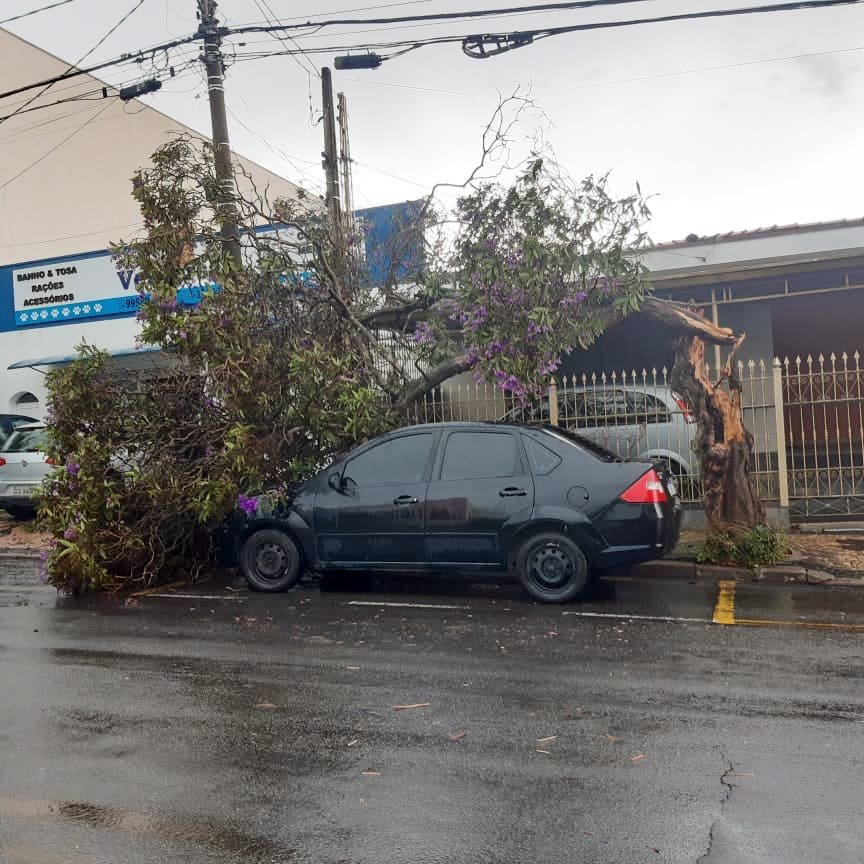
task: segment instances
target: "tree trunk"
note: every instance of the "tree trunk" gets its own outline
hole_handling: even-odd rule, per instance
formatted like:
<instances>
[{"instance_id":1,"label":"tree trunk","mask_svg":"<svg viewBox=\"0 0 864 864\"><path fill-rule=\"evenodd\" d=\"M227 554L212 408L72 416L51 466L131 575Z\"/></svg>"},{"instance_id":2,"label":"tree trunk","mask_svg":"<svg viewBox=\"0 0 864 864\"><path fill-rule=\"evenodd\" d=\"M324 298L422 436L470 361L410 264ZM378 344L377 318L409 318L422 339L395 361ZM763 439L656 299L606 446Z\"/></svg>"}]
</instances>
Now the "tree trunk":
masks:
<instances>
[{"instance_id":1,"label":"tree trunk","mask_svg":"<svg viewBox=\"0 0 864 864\"><path fill-rule=\"evenodd\" d=\"M753 437L743 424L741 405L741 383L734 374L733 363L734 352L744 339L743 335L738 339L717 382L709 381L705 359L705 342L698 336L688 334L677 337L674 344L675 362L671 379L672 386L690 405L698 425L693 447L699 459L704 492L704 508L709 530L737 533L765 523L765 511L752 483L751 466ZM728 383L728 393L719 386L725 377Z\"/></svg>"}]
</instances>

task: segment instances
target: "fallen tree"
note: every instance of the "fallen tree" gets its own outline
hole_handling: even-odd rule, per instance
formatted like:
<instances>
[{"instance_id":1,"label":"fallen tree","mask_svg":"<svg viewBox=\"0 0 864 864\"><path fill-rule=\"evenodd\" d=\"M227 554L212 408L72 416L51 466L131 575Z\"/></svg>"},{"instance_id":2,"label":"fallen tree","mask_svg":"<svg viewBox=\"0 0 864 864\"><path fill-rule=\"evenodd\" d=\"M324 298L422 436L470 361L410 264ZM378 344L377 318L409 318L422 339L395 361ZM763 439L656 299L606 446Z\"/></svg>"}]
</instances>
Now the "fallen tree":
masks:
<instances>
[{"instance_id":1,"label":"fallen tree","mask_svg":"<svg viewBox=\"0 0 864 864\"><path fill-rule=\"evenodd\" d=\"M725 377L728 395L704 377L701 348L705 340L735 348L742 338L689 309L651 297L637 250L646 242L647 205L639 192L619 199L611 194L606 176L573 182L546 160L534 157L509 183L472 174L471 183L446 221L429 200L410 229L427 247L423 278L405 286L392 275L383 285L372 280L359 249L363 235L329 223L318 204L301 198L271 202L259 191L238 199L243 252L239 259L225 244L210 149L182 137L159 149L137 179L135 194L144 218L144 235L117 246L118 263L139 275L141 342L161 347L170 362L131 383L105 354L85 349L81 362L49 374L51 426L58 469L46 487L41 516L57 539L46 566L52 583L66 591L146 585L206 571L217 555L211 528L237 507L257 507L249 492L288 487L355 443L404 422L413 404L455 375L470 372L525 404L542 395L566 353L585 345L629 314L639 313L663 322L676 345L675 387L693 403L699 422L698 446L712 527L735 521L754 525L765 517L748 481L751 440L743 428L731 370ZM507 135L500 107L484 145L481 165ZM193 286L197 302L183 303L177 287ZM447 226L447 242L430 242L436 224Z\"/></svg>"}]
</instances>

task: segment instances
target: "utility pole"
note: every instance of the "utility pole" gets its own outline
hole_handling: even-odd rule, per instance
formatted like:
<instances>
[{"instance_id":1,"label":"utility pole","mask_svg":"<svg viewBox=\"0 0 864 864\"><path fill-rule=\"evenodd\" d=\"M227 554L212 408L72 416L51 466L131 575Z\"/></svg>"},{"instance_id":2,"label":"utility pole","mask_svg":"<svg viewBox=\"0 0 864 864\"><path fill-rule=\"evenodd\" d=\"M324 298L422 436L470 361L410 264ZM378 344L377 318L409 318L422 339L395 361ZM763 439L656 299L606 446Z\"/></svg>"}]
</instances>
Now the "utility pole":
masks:
<instances>
[{"instance_id":1,"label":"utility pole","mask_svg":"<svg viewBox=\"0 0 864 864\"><path fill-rule=\"evenodd\" d=\"M337 96L337 115L340 138L340 157L342 181L342 199L344 211L345 228L349 232L353 232L353 215L354 211L353 198L353 188L348 123L348 115L347 102L344 93L339 92Z\"/></svg>"},{"instance_id":2,"label":"utility pole","mask_svg":"<svg viewBox=\"0 0 864 864\"><path fill-rule=\"evenodd\" d=\"M322 89L322 102L324 137L323 167L325 171L326 185L326 204L335 231L342 232L338 168L338 160L336 142L331 69L323 67L321 71Z\"/></svg>"},{"instance_id":3,"label":"utility pole","mask_svg":"<svg viewBox=\"0 0 864 864\"><path fill-rule=\"evenodd\" d=\"M241 262L238 222L239 218L235 200L234 174L228 132L224 88L224 66L221 45L222 32L216 17L217 0L197 0L200 23L197 33L204 41L203 63L206 71L211 120L215 175L217 180L219 199L217 203L222 225L222 235L228 249L238 266Z\"/></svg>"}]
</instances>

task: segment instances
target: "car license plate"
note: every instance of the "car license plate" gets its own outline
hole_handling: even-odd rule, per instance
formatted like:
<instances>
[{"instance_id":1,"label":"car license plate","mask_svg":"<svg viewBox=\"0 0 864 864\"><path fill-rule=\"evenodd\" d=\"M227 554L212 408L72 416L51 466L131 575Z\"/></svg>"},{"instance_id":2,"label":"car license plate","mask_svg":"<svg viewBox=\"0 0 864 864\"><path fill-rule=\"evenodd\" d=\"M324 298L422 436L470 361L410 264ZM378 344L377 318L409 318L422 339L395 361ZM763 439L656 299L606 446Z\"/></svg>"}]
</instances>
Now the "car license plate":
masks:
<instances>
[{"instance_id":1,"label":"car license plate","mask_svg":"<svg viewBox=\"0 0 864 864\"><path fill-rule=\"evenodd\" d=\"M31 496L34 491L34 488L29 486L16 486L15 485L7 487L7 494L19 496Z\"/></svg>"}]
</instances>

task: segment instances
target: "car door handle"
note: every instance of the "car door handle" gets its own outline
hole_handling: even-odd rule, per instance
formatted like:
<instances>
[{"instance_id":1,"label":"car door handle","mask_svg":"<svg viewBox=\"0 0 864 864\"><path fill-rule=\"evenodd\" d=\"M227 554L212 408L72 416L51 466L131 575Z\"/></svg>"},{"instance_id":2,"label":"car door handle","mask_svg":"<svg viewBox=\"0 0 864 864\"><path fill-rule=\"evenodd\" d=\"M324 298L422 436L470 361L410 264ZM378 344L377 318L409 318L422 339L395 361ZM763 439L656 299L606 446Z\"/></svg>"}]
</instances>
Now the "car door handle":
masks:
<instances>
[{"instance_id":1,"label":"car door handle","mask_svg":"<svg viewBox=\"0 0 864 864\"><path fill-rule=\"evenodd\" d=\"M417 498L409 495L404 495L396 498L393 502L395 506L404 506L411 505L419 503Z\"/></svg>"},{"instance_id":2,"label":"car door handle","mask_svg":"<svg viewBox=\"0 0 864 864\"><path fill-rule=\"evenodd\" d=\"M499 491L499 497L521 497L528 495L527 490L514 487L508 487Z\"/></svg>"}]
</instances>

